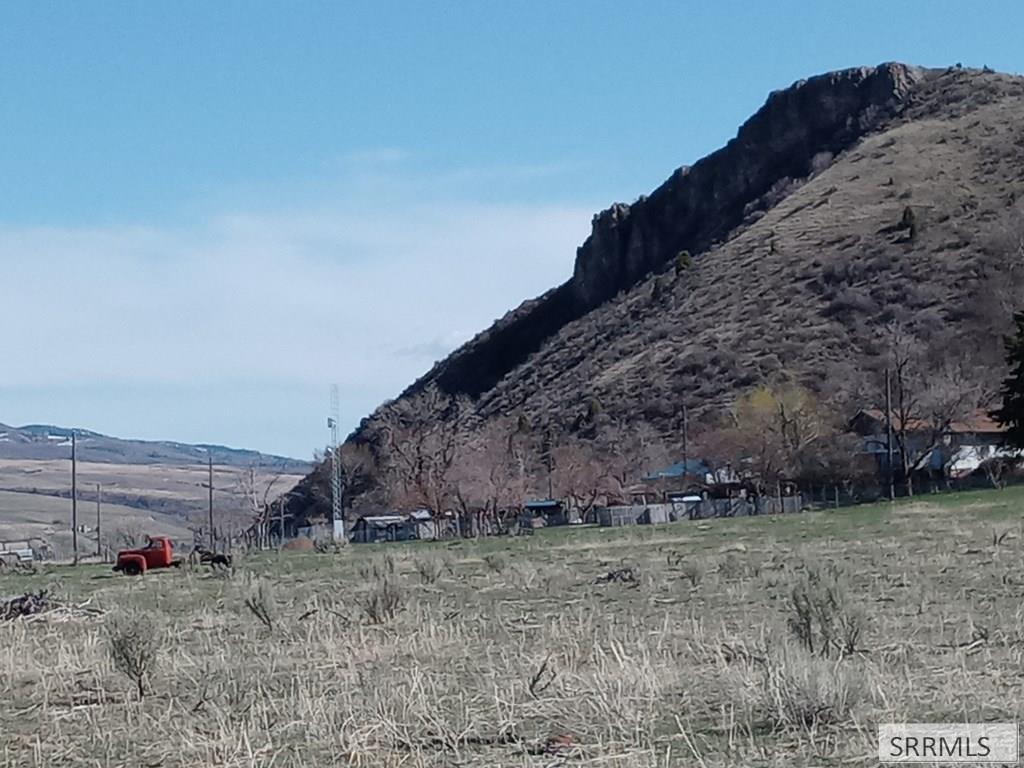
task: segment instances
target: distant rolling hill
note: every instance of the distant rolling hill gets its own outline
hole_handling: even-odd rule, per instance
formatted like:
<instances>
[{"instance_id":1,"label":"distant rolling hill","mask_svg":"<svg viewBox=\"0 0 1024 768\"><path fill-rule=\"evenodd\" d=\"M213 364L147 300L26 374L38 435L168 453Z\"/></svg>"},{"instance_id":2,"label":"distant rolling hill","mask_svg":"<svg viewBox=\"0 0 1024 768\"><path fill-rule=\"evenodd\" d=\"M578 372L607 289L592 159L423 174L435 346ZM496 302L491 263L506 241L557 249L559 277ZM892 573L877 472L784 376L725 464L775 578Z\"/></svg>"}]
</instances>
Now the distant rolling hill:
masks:
<instances>
[{"instance_id":1,"label":"distant rolling hill","mask_svg":"<svg viewBox=\"0 0 1024 768\"><path fill-rule=\"evenodd\" d=\"M122 439L76 428L78 497L83 551L95 550L95 505L100 485L105 520L103 542L113 548L145 534L161 533L183 542L192 538L191 529L208 525L208 461L213 460L215 526L224 534L236 533L251 523L253 503L260 504L290 490L312 465L296 459L218 445ZM58 555L69 554L71 522L71 482L70 461L72 428L49 425L8 426L0 423L0 540L34 537L47 540Z\"/></svg>"},{"instance_id":2,"label":"distant rolling hill","mask_svg":"<svg viewBox=\"0 0 1024 768\"><path fill-rule=\"evenodd\" d=\"M155 464L188 465L207 462L211 457L216 465L243 467L256 466L288 473L309 471L310 462L243 449L238 449L212 444L188 444L170 441L152 441L118 438L83 429L74 429L49 425L30 425L14 427L0 423L0 459L17 459L48 460L68 457L72 430L76 433L79 457L94 462L122 464Z\"/></svg>"}]
</instances>

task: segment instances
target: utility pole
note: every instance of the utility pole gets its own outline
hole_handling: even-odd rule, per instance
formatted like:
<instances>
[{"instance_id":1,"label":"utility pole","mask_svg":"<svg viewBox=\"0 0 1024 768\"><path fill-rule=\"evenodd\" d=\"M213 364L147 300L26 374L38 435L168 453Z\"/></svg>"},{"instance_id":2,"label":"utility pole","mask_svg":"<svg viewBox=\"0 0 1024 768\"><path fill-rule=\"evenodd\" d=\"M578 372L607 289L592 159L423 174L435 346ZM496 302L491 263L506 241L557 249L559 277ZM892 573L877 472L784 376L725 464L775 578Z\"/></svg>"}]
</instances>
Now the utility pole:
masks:
<instances>
[{"instance_id":1,"label":"utility pole","mask_svg":"<svg viewBox=\"0 0 1024 768\"><path fill-rule=\"evenodd\" d=\"M894 482L894 468L893 463L894 459L893 444L892 411L891 378L890 369L887 367L885 371L885 388L887 447L887 459L889 494L890 501L894 501L895 497Z\"/></svg>"},{"instance_id":2,"label":"utility pole","mask_svg":"<svg viewBox=\"0 0 1024 768\"><path fill-rule=\"evenodd\" d=\"M279 508L279 531L278 552L282 550L285 538L285 531L284 527L285 523L285 497L283 496L278 500Z\"/></svg>"},{"instance_id":3,"label":"utility pole","mask_svg":"<svg viewBox=\"0 0 1024 768\"><path fill-rule=\"evenodd\" d=\"M208 455L208 503L209 525L209 543L211 551L216 551L216 547L214 525L213 492L214 492L212 455Z\"/></svg>"},{"instance_id":4,"label":"utility pole","mask_svg":"<svg viewBox=\"0 0 1024 768\"><path fill-rule=\"evenodd\" d=\"M554 463L552 454L553 444L552 434L550 429L545 430L543 447L544 459L547 475L548 493L547 498L553 501L553 473Z\"/></svg>"},{"instance_id":5,"label":"utility pole","mask_svg":"<svg viewBox=\"0 0 1024 768\"><path fill-rule=\"evenodd\" d=\"M96 524L97 546L97 557L102 560L101 524L101 511L102 489L101 484L97 483L96 486Z\"/></svg>"},{"instance_id":6,"label":"utility pole","mask_svg":"<svg viewBox=\"0 0 1024 768\"><path fill-rule=\"evenodd\" d=\"M72 539L74 563L77 565L78 561L78 531L77 508L77 457L76 434L72 429L71 436L72 494Z\"/></svg>"},{"instance_id":7,"label":"utility pole","mask_svg":"<svg viewBox=\"0 0 1024 768\"><path fill-rule=\"evenodd\" d=\"M686 479L688 472L688 410L685 403L682 408L683 422L682 436L683 480L685 486Z\"/></svg>"}]
</instances>

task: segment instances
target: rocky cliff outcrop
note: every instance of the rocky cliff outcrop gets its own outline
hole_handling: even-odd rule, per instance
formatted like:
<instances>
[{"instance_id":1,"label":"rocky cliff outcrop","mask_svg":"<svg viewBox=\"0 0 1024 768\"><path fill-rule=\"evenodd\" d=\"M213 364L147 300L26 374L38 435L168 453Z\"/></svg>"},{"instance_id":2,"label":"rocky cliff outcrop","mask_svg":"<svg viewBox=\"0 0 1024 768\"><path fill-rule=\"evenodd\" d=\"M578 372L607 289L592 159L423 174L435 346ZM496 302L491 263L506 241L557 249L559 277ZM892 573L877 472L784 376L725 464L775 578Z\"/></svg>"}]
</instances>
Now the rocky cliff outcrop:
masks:
<instances>
[{"instance_id":1,"label":"rocky cliff outcrop","mask_svg":"<svg viewBox=\"0 0 1024 768\"><path fill-rule=\"evenodd\" d=\"M593 308L657 270L683 249L695 255L729 234L759 201L776 202L765 197L789 180L808 176L898 110L914 83L923 76L922 70L900 64L886 64L879 67L854 69L818 76L771 94L764 106L740 128L737 137L690 168L680 168L652 194L631 205L616 204L594 217L592 234L577 252L571 294L581 312Z\"/></svg>"},{"instance_id":2,"label":"rocky cliff outcrop","mask_svg":"<svg viewBox=\"0 0 1024 768\"><path fill-rule=\"evenodd\" d=\"M680 168L650 195L630 205L618 203L594 216L591 234L577 251L573 277L565 284L509 313L438 365L403 394L410 394L433 382L445 392L475 397L491 388L567 324L644 279L645 275L663 270L682 250L697 256L725 237L754 211L770 207L784 196L792 180L806 177L897 112L913 85L925 75L923 70L901 64L885 64L875 68L858 68L817 76L771 94L763 107L740 128L737 136L723 148L689 167Z\"/></svg>"}]
</instances>

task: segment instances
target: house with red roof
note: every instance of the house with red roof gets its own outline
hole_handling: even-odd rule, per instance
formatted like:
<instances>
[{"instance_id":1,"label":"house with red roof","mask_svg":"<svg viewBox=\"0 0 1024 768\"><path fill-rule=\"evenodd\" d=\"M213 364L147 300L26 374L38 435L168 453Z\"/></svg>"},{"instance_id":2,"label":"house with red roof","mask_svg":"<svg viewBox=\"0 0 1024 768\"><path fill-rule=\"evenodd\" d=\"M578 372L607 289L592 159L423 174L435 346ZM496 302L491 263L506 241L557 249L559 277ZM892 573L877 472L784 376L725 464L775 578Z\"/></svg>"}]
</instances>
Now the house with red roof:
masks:
<instances>
[{"instance_id":1,"label":"house with red roof","mask_svg":"<svg viewBox=\"0 0 1024 768\"><path fill-rule=\"evenodd\" d=\"M968 417L942 425L923 418L908 418L905 425L894 411L889 418L893 434L893 454L896 467L900 466L900 434L905 435L907 452L917 470L954 478L964 477L976 471L988 460L1002 457L1006 458L1019 456L1019 452L1003 446L1004 427L996 422L984 411L979 410ZM850 428L863 438L863 452L876 458L880 472L886 472L888 465L888 426L885 412L878 409L865 409L858 412L851 421Z\"/></svg>"}]
</instances>

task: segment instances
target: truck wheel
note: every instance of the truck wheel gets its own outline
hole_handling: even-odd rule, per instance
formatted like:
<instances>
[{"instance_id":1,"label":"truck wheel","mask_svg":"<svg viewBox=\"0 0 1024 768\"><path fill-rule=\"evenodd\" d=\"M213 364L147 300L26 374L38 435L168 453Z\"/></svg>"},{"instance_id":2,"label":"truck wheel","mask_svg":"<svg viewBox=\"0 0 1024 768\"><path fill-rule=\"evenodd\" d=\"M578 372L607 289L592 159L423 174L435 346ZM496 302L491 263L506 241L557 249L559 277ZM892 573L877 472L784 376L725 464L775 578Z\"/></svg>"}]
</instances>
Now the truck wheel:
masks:
<instances>
[{"instance_id":1,"label":"truck wheel","mask_svg":"<svg viewBox=\"0 0 1024 768\"><path fill-rule=\"evenodd\" d=\"M123 573L128 576L135 576L140 574L141 570L138 564L134 562L128 562L123 565L122 570Z\"/></svg>"}]
</instances>

